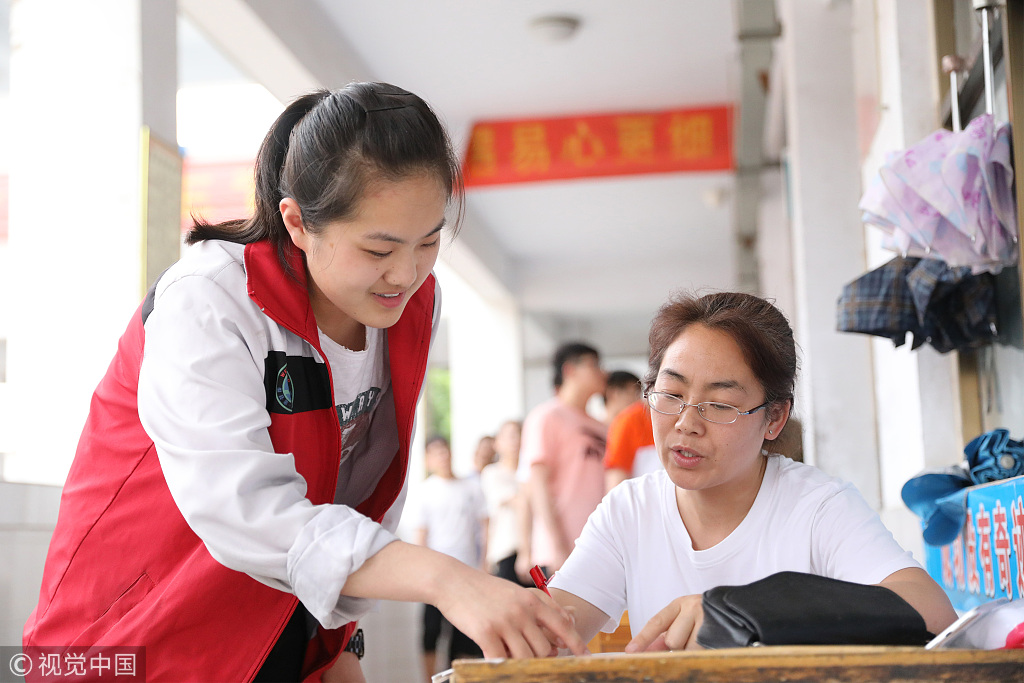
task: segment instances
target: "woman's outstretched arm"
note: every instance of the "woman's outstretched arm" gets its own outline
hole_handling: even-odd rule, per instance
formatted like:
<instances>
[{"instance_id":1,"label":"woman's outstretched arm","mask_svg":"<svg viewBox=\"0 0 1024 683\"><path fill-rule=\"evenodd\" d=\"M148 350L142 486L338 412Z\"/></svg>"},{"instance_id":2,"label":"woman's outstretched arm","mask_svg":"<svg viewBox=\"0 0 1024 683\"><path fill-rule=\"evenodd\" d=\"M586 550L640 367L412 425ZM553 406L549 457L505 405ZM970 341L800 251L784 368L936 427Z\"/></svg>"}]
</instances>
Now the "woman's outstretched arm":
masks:
<instances>
[{"instance_id":1,"label":"woman's outstretched arm","mask_svg":"<svg viewBox=\"0 0 1024 683\"><path fill-rule=\"evenodd\" d=\"M895 592L921 614L925 621L926 627L931 633L938 634L958 618L948 597L938 584L923 569L912 567L897 571L887 577L879 585Z\"/></svg>"},{"instance_id":2,"label":"woman's outstretched arm","mask_svg":"<svg viewBox=\"0 0 1024 683\"><path fill-rule=\"evenodd\" d=\"M372 556L356 571L350 575L342 590L342 594L354 597L429 603L435 605L455 626L473 639L482 649L485 657L503 657L524 658L549 656L554 648L565 647L578 656L587 652L585 643L576 632L567 611L546 603L529 591L509 581L491 576L441 553L396 540Z\"/></svg>"}]
</instances>

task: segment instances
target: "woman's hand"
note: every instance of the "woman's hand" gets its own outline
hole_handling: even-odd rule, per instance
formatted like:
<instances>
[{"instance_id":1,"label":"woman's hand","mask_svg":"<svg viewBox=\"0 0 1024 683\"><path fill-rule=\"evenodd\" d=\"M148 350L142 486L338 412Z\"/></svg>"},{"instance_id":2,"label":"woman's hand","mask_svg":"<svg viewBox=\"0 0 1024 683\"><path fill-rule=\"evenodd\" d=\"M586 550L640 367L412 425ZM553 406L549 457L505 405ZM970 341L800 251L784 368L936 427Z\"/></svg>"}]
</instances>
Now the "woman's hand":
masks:
<instances>
[{"instance_id":1,"label":"woman's hand","mask_svg":"<svg viewBox=\"0 0 1024 683\"><path fill-rule=\"evenodd\" d=\"M576 608L571 605L561 604L554 599L553 594L547 593L537 588L527 588L529 592L545 603L563 611L568 617L576 633L579 634L579 630L576 626ZM559 648L567 652L561 652L557 649L553 649L552 656L560 654L568 654L564 642L549 630L545 627L544 631L550 642L557 644ZM587 652L589 655L589 648Z\"/></svg>"},{"instance_id":2,"label":"woman's hand","mask_svg":"<svg viewBox=\"0 0 1024 683\"><path fill-rule=\"evenodd\" d=\"M435 605L455 626L474 640L482 649L485 657L504 657L521 658L546 657L556 654L558 648L565 648L577 655L588 654L587 647L575 630L571 614L540 591L524 589L506 580L470 570L450 578Z\"/></svg>"},{"instance_id":3,"label":"woman's hand","mask_svg":"<svg viewBox=\"0 0 1024 683\"><path fill-rule=\"evenodd\" d=\"M574 628L569 614L563 608L550 604L513 582L486 574L442 553L396 540L368 558L358 570L350 574L341 593L353 597L421 602L435 605L456 627L475 641L482 649L485 657L502 658L507 657L524 658L548 656L554 647L565 648L577 655L587 654L586 645Z\"/></svg>"},{"instance_id":4,"label":"woman's hand","mask_svg":"<svg viewBox=\"0 0 1024 683\"><path fill-rule=\"evenodd\" d=\"M641 631L626 645L625 651L631 653L647 651L697 649L704 649L696 642L697 634L703 621L702 595L690 595L675 599L648 621Z\"/></svg>"}]
</instances>

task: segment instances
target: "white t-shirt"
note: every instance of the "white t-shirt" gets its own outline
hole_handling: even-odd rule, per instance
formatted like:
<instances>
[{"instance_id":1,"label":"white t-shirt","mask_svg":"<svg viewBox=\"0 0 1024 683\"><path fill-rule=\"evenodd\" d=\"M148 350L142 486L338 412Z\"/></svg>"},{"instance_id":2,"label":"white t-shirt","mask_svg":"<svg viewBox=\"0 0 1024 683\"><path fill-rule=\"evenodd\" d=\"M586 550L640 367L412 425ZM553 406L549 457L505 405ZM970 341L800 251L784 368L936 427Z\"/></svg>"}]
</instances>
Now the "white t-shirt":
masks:
<instances>
[{"instance_id":1,"label":"white t-shirt","mask_svg":"<svg viewBox=\"0 0 1024 683\"><path fill-rule=\"evenodd\" d=\"M354 351L334 341L318 329L321 347L330 366L334 388L334 401L342 431L342 449L341 462L345 462L366 434L374 411L389 383L389 369L385 353L382 348L382 329L367 327L365 350Z\"/></svg>"},{"instance_id":2,"label":"white t-shirt","mask_svg":"<svg viewBox=\"0 0 1024 683\"><path fill-rule=\"evenodd\" d=\"M494 463L485 467L480 474L480 481L489 516L488 531L487 560L492 563L496 563L510 556L518 551L518 520L514 501L518 488L516 472L498 463Z\"/></svg>"},{"instance_id":3,"label":"white t-shirt","mask_svg":"<svg viewBox=\"0 0 1024 683\"><path fill-rule=\"evenodd\" d=\"M354 453L366 451L364 440L368 433L377 408L390 383L390 371L382 329L365 327L366 343L363 351L354 351L334 341L318 329L320 344L331 371L334 390L333 400L341 429L341 455L334 502L355 506L367 498L391 463L383 458L356 463L351 457Z\"/></svg>"},{"instance_id":4,"label":"white t-shirt","mask_svg":"<svg viewBox=\"0 0 1024 683\"><path fill-rule=\"evenodd\" d=\"M427 547L449 555L470 566L476 567L480 565L480 544L482 529L481 522L488 517L482 493L478 482L460 478L446 479L432 475L421 484L414 499L405 511L414 529L427 529Z\"/></svg>"},{"instance_id":5,"label":"white t-shirt","mask_svg":"<svg viewBox=\"0 0 1024 683\"><path fill-rule=\"evenodd\" d=\"M663 466L658 455L656 447L652 445L640 447L636 451L632 471L632 477L638 477L661 470Z\"/></svg>"},{"instance_id":6,"label":"white t-shirt","mask_svg":"<svg viewBox=\"0 0 1024 683\"><path fill-rule=\"evenodd\" d=\"M628 608L632 632L637 634L647 621L677 597L698 594L718 585L744 585L782 570L797 571L865 584L877 584L897 570L921 566L896 541L854 486L783 456L770 456L759 493L745 519L729 536L712 548L695 551L676 506L675 487L664 470L629 480L614 488L591 516L570 557L553 578L550 586L575 594L611 617L604 630L612 630L619 622L623 611Z\"/></svg>"}]
</instances>

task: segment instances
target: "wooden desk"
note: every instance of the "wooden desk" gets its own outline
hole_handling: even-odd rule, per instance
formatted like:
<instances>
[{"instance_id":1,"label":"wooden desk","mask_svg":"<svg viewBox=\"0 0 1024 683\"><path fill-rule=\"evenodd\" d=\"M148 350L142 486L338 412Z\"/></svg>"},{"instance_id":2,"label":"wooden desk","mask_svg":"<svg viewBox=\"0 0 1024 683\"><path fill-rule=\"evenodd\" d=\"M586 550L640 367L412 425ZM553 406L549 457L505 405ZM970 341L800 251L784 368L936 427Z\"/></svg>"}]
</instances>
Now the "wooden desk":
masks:
<instances>
[{"instance_id":1,"label":"wooden desk","mask_svg":"<svg viewBox=\"0 0 1024 683\"><path fill-rule=\"evenodd\" d=\"M630 641L632 637L628 617L628 612L625 612L620 620L619 627L612 633L608 633L600 632L589 642L587 647L591 653L623 652L626 646Z\"/></svg>"},{"instance_id":2,"label":"wooden desk","mask_svg":"<svg viewBox=\"0 0 1024 683\"><path fill-rule=\"evenodd\" d=\"M709 651L603 655L524 660L456 660L451 683L553 683L630 682L665 683L672 682L731 683L762 681L780 681L814 683L846 681L860 683L895 681L902 683L964 682L1024 683L1024 650L927 650L907 647L825 646L782 646Z\"/></svg>"}]
</instances>

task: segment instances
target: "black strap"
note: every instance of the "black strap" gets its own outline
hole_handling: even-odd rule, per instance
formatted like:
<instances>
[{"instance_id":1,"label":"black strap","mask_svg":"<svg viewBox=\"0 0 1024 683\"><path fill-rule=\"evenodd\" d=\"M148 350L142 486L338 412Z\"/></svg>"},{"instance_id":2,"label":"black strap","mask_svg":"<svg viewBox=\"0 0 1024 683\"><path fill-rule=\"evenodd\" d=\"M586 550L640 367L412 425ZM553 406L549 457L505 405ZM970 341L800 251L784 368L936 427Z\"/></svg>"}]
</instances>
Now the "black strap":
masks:
<instances>
[{"instance_id":1,"label":"black strap","mask_svg":"<svg viewBox=\"0 0 1024 683\"><path fill-rule=\"evenodd\" d=\"M350 638L344 650L344 651L354 653L358 659L362 659L365 652L365 642L363 632L361 628L357 628L355 632Z\"/></svg>"}]
</instances>

